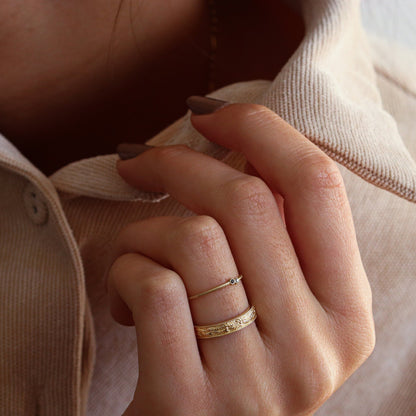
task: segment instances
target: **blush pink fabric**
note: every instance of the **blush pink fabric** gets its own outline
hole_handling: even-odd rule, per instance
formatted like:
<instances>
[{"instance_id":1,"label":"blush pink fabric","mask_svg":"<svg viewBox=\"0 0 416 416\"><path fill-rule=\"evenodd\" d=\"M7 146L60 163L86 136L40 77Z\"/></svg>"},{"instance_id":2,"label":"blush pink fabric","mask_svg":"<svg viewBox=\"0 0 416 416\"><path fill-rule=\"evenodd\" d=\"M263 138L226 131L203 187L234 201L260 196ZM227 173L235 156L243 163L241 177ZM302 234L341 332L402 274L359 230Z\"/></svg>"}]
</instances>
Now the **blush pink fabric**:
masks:
<instances>
[{"instance_id":1,"label":"blush pink fabric","mask_svg":"<svg viewBox=\"0 0 416 416\"><path fill-rule=\"evenodd\" d=\"M259 103L270 107L338 162L348 192L363 260L372 287L377 343L374 353L319 411L316 415L403 416L416 414L416 278L416 163L416 83L412 74L416 60L414 52L366 35L361 25L358 0L305 0L299 4L305 20L306 35L298 49L273 81L257 80L230 85L209 95L230 101ZM151 216L174 215L187 216L192 214L167 195L144 193L130 187L119 177L115 168L116 154L75 161L47 178L9 142L0 135L0 414L18 416L80 416L100 416L121 414L133 396L138 374L134 328L122 327L111 318L103 280L105 261L115 236L125 224ZM242 158L208 142L191 127L188 113L148 142L154 145L183 143L241 169L244 162ZM389 59L395 50L394 65Z\"/></svg>"}]
</instances>

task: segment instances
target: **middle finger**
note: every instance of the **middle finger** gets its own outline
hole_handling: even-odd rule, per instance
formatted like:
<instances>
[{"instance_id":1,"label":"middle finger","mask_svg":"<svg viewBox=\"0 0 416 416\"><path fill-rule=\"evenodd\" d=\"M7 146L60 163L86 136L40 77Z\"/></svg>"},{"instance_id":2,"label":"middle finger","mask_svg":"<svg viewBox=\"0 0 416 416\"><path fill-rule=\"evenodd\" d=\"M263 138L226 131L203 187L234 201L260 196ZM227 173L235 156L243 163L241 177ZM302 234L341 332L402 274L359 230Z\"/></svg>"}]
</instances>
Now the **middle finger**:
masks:
<instances>
[{"instance_id":1,"label":"middle finger","mask_svg":"<svg viewBox=\"0 0 416 416\"><path fill-rule=\"evenodd\" d=\"M238 271L223 231L216 221L212 218L207 216L195 216L190 218L172 217L157 217L130 224L122 230L117 239L114 252L114 259L126 253L137 252L176 272L183 280L189 297L213 288L238 276ZM208 325L218 323L235 317L248 310L249 304L242 281L234 285L229 285L218 290L189 301L193 320L195 325ZM224 337L205 340L201 340L200 345L202 355L212 369L218 365L223 368L224 362L218 358L224 355L224 348L231 349L235 360L241 360L243 366L248 350L255 351L262 345L256 326L250 324L247 328Z\"/></svg>"},{"instance_id":2,"label":"middle finger","mask_svg":"<svg viewBox=\"0 0 416 416\"><path fill-rule=\"evenodd\" d=\"M300 311L320 309L303 276L296 254L279 213L275 198L265 183L260 179L240 172L215 159L182 146L170 146L152 149L133 159L119 163L119 172L132 185L143 190L167 192L197 214L209 215L218 221L226 235L239 270L245 277L244 286L248 295L262 318L259 327L260 331L271 336L293 321L304 322L304 317Z\"/></svg>"}]
</instances>

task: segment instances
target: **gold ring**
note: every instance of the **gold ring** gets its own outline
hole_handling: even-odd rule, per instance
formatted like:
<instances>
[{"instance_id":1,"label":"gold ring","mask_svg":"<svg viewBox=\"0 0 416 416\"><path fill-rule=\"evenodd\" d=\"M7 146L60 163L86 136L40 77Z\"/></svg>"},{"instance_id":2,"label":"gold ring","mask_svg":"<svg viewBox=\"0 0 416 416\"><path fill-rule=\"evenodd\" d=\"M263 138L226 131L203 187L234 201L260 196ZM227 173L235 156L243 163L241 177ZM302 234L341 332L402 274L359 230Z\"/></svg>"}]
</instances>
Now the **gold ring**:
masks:
<instances>
[{"instance_id":1,"label":"gold ring","mask_svg":"<svg viewBox=\"0 0 416 416\"><path fill-rule=\"evenodd\" d=\"M243 277L244 276L240 275L236 278L232 278L226 282L220 285L208 290L198 294L197 294L187 298L190 300L195 299L201 296L212 292L227 286L237 284Z\"/></svg>"},{"instance_id":2,"label":"gold ring","mask_svg":"<svg viewBox=\"0 0 416 416\"><path fill-rule=\"evenodd\" d=\"M246 327L252 323L257 318L257 314L254 306L252 306L242 314L232 319L215 324L211 325L198 326L194 326L197 339L204 339L223 336L227 335L240 330Z\"/></svg>"}]
</instances>

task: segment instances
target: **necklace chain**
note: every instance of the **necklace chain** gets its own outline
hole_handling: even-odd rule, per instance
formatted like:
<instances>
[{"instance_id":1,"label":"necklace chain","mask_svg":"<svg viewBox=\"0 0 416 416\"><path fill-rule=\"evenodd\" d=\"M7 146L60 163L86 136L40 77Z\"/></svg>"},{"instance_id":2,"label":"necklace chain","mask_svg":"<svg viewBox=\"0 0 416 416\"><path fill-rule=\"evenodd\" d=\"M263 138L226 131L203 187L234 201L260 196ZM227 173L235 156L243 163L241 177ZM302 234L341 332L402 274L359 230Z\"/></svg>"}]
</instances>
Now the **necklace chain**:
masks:
<instances>
[{"instance_id":1,"label":"necklace chain","mask_svg":"<svg viewBox=\"0 0 416 416\"><path fill-rule=\"evenodd\" d=\"M210 17L210 46L209 59L208 82L208 92L212 92L216 88L215 71L215 66L217 50L217 45L218 23L218 18L216 8L216 0L208 0L209 13Z\"/></svg>"}]
</instances>

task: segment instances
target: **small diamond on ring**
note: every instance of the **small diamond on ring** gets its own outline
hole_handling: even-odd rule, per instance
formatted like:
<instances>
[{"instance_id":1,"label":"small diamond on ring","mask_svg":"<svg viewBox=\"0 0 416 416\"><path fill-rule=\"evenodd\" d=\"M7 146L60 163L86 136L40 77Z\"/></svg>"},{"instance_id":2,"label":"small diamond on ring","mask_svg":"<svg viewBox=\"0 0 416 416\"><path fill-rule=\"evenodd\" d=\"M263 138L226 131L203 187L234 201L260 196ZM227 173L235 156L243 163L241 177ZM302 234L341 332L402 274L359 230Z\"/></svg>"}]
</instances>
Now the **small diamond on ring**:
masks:
<instances>
[{"instance_id":1,"label":"small diamond on ring","mask_svg":"<svg viewBox=\"0 0 416 416\"><path fill-rule=\"evenodd\" d=\"M232 285L237 283L236 279L232 278L230 281L230 285L231 283Z\"/></svg>"}]
</instances>

